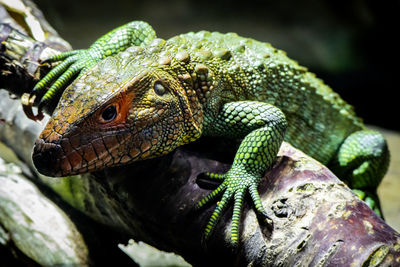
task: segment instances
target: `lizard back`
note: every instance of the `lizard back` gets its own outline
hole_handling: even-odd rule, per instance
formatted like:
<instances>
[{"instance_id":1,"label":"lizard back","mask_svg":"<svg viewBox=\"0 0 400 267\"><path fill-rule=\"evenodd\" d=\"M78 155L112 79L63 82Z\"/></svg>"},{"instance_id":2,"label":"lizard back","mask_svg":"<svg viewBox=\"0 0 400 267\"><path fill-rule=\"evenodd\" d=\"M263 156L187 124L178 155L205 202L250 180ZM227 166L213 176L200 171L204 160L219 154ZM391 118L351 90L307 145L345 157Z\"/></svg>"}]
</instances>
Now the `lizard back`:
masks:
<instances>
[{"instance_id":1,"label":"lizard back","mask_svg":"<svg viewBox=\"0 0 400 267\"><path fill-rule=\"evenodd\" d=\"M270 44L261 42L248 38L241 37L234 33L223 34L216 32L203 31L196 33L190 33L179 35L168 40L165 46L166 50L178 52L184 50L188 51L194 64L203 62L212 72L212 78L213 88L205 99L203 106L205 114L205 127L207 127L207 116L213 116L221 103L243 100L262 101L279 107L285 114L289 125L284 139L309 155L326 164L346 137L356 131L364 129L361 119L356 116L352 106L346 103L343 99L321 80L301 66L295 61L288 58L285 52L274 48Z\"/></svg>"}]
</instances>

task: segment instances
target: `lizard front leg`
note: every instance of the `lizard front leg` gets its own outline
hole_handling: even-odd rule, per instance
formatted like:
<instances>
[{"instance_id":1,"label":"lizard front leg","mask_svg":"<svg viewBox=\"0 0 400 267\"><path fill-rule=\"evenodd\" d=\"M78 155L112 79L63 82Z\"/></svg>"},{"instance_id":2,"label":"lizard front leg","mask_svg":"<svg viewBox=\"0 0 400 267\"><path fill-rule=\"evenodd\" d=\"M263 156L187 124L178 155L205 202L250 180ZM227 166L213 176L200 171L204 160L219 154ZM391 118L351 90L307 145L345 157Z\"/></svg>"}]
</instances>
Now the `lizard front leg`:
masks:
<instances>
[{"instance_id":1,"label":"lizard front leg","mask_svg":"<svg viewBox=\"0 0 400 267\"><path fill-rule=\"evenodd\" d=\"M239 224L243 200L246 193L249 192L254 204L256 211L260 214L267 216L260 199L257 189L260 180L268 169L272 166L276 159L277 154L284 137L284 135L287 125L285 117L281 110L274 106L265 103L248 101L226 103L214 121L211 122L212 126L205 126L204 135L223 136L233 138L244 138L240 145L233 162L231 169L226 174L219 174L207 173L208 177L219 180L222 182L216 190L197 203L197 209L212 201L222 194L222 199L218 203L205 229L205 239L208 239L212 233L218 221L232 198L234 199L231 242L235 247L238 243L239 235Z\"/></svg>"},{"instance_id":2,"label":"lizard front leg","mask_svg":"<svg viewBox=\"0 0 400 267\"><path fill-rule=\"evenodd\" d=\"M362 130L354 133L347 137L340 147L331 164L330 167L335 174L346 182L360 198L366 202L369 207L375 211L378 215L382 216L379 204L379 200L376 195L376 189L384 176L388 168L390 156L386 141L380 132L369 130Z\"/></svg>"},{"instance_id":3,"label":"lizard front leg","mask_svg":"<svg viewBox=\"0 0 400 267\"><path fill-rule=\"evenodd\" d=\"M53 98L59 90L63 90L74 77L79 77L101 60L106 57L125 50L131 46L145 46L156 37L155 32L151 26L145 22L139 21L134 21L117 28L102 36L87 49L69 51L56 55L45 60L44 62L55 62L62 61L37 83L30 94L28 98L23 99L24 111L29 118L35 120L40 120L43 116L41 111ZM33 102L37 102L40 98L38 115L33 115L32 108Z\"/></svg>"}]
</instances>

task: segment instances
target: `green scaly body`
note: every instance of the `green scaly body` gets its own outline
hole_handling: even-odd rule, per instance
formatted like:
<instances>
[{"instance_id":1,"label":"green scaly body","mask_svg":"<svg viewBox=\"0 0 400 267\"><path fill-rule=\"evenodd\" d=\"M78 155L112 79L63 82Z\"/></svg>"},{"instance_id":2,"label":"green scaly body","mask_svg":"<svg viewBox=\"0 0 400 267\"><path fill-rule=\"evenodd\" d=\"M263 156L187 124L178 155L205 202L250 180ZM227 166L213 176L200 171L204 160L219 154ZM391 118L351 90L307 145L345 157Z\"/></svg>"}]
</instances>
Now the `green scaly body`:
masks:
<instances>
[{"instance_id":1,"label":"green scaly body","mask_svg":"<svg viewBox=\"0 0 400 267\"><path fill-rule=\"evenodd\" d=\"M230 170L224 174L206 173L209 178L221 181L220 186L196 205L199 208L222 195L206 229L205 236L209 237L230 199L234 199L232 227L232 243L237 244L239 237L239 222L244 195L249 192L258 213L267 217L256 188L262 176L273 164L283 139L330 167L337 174L353 188L371 192L367 199L370 206L379 212L375 202L371 201L373 193L386 171L389 160L389 154L385 140L379 133L366 129L351 107L319 79L271 45L232 34L202 32L179 35L166 41L155 38L155 33L149 25L143 22L132 22L117 29L102 37L87 50L80 50L59 55L48 61L65 60L33 88L32 96L42 97L40 108L45 107L48 101L74 75L79 75L78 79L66 89L48 124L35 145L33 157L34 163L40 172L53 176L63 176L96 170L163 155L170 152L178 146L191 142L204 135L222 136L243 139ZM58 78L43 97L46 86Z\"/></svg>"},{"instance_id":2,"label":"green scaly body","mask_svg":"<svg viewBox=\"0 0 400 267\"><path fill-rule=\"evenodd\" d=\"M205 133L209 132L208 127L213 121L222 103L249 100L264 102L276 106L284 112L289 126L284 139L323 163L327 164L345 138L353 132L364 129L362 122L355 114L352 107L342 100L338 95L306 69L287 57L285 53L274 48L269 44L256 41L252 39L241 37L233 33L226 34L205 32L193 33L180 35L167 41L164 50L173 51L187 50L190 55L194 55L196 61L206 65L211 72L209 79L214 80L214 87L202 104L205 111ZM219 99L220 103L216 104L216 99Z\"/></svg>"}]
</instances>

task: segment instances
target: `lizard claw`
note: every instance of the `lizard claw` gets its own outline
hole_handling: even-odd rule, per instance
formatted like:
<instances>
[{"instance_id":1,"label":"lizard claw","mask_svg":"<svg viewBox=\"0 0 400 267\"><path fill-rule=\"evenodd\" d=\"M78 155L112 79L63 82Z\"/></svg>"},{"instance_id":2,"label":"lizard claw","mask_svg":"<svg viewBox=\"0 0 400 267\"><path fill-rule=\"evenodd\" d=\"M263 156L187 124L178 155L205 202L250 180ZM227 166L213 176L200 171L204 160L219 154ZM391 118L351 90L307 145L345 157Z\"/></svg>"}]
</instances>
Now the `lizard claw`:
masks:
<instances>
[{"instance_id":1,"label":"lizard claw","mask_svg":"<svg viewBox=\"0 0 400 267\"><path fill-rule=\"evenodd\" d=\"M248 173L239 167L234 167L225 174L204 173L204 175L213 180L223 181L215 190L201 200L196 205L196 209L199 209L212 202L222 194L222 198L218 203L209 220L205 228L204 235L204 240L207 241L213 233L218 222L231 201L233 200L233 210L231 230L231 244L233 248L237 248L238 244L240 231L239 230L241 216L243 203L246 192L249 192L254 204L256 210L258 214L265 218L265 222L270 225L271 219L267 214L263 207L257 190L258 182L261 178Z\"/></svg>"},{"instance_id":2,"label":"lizard claw","mask_svg":"<svg viewBox=\"0 0 400 267\"><path fill-rule=\"evenodd\" d=\"M101 59L96 58L91 55L89 50L74 50L58 54L41 62L44 63L50 63L64 60L55 67L44 77L36 84L30 94L26 95L22 101L23 109L27 117L35 121L43 119L43 110L46 109L53 99L58 97L75 76L80 75ZM38 114L34 116L32 108L35 102L39 102L38 107Z\"/></svg>"},{"instance_id":3,"label":"lizard claw","mask_svg":"<svg viewBox=\"0 0 400 267\"><path fill-rule=\"evenodd\" d=\"M34 121L39 121L43 119L44 115L40 110L39 110L37 115L34 115L32 108L33 105L35 101L36 96L28 93L24 93L21 98L21 99L23 110L26 116L30 119Z\"/></svg>"}]
</instances>

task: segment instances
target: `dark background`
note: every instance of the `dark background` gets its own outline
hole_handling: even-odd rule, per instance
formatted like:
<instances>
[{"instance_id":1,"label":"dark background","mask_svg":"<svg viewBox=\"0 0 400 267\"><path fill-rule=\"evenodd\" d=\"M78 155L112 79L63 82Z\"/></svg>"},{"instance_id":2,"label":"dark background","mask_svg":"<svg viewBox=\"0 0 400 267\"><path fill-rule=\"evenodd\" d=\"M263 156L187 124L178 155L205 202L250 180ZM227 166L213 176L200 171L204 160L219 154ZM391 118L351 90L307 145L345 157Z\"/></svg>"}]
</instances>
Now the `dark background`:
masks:
<instances>
[{"instance_id":1,"label":"dark background","mask_svg":"<svg viewBox=\"0 0 400 267\"><path fill-rule=\"evenodd\" d=\"M398 36L399 32L400 1L371 1L361 0L335 1L307 0L303 1L275 0L247 0L237 1L217 0L187 1L179 0L167 1L155 0L139 1L117 0L110 1L78 0L61 1L47 0L38 0L37 3L47 18L60 34L76 48L86 48L96 39L113 28L133 20L144 20L151 24L161 38L167 38L183 32L205 30L227 32L236 32L240 35L271 43L275 47L285 50L289 56L308 68L340 94L346 101L355 106L356 113L367 123L395 130L400 130L399 109L399 69L400 57Z\"/></svg>"}]
</instances>

